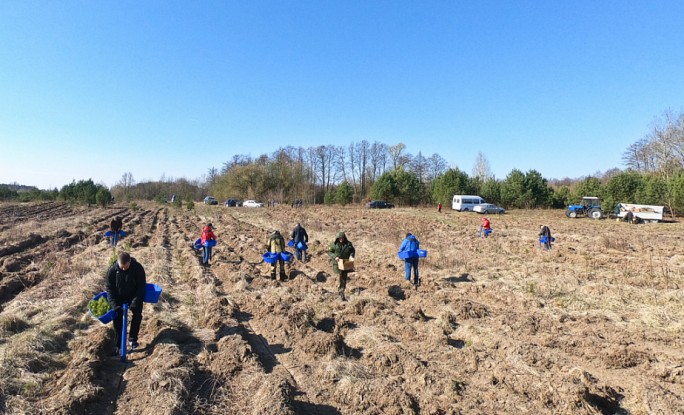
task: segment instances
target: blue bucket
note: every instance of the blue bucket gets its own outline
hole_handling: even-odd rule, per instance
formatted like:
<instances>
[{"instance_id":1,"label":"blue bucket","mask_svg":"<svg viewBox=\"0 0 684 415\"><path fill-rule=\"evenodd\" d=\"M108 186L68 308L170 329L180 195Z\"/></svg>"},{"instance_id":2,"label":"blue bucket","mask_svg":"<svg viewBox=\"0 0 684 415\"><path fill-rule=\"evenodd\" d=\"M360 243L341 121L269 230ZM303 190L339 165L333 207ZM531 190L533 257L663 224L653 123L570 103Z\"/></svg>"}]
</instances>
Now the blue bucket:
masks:
<instances>
[{"instance_id":1,"label":"blue bucket","mask_svg":"<svg viewBox=\"0 0 684 415\"><path fill-rule=\"evenodd\" d=\"M119 237L121 238L126 236L128 234L125 231L121 230L119 232Z\"/></svg>"},{"instance_id":2,"label":"blue bucket","mask_svg":"<svg viewBox=\"0 0 684 415\"><path fill-rule=\"evenodd\" d=\"M109 231L108 231L104 233L104 237L108 238L112 236L113 234L111 230Z\"/></svg>"},{"instance_id":3,"label":"blue bucket","mask_svg":"<svg viewBox=\"0 0 684 415\"><path fill-rule=\"evenodd\" d=\"M271 264L275 264L277 261L279 257L279 255L278 253L274 253L266 252L268 253L264 253L262 257L265 262Z\"/></svg>"},{"instance_id":4,"label":"blue bucket","mask_svg":"<svg viewBox=\"0 0 684 415\"><path fill-rule=\"evenodd\" d=\"M492 233L492 229L486 229L482 232L484 232L484 236L487 236L491 234Z\"/></svg>"},{"instance_id":5,"label":"blue bucket","mask_svg":"<svg viewBox=\"0 0 684 415\"><path fill-rule=\"evenodd\" d=\"M417 251L413 250L408 250L410 251L402 251L398 252L398 257L403 260L417 257L418 256Z\"/></svg>"},{"instance_id":6,"label":"blue bucket","mask_svg":"<svg viewBox=\"0 0 684 415\"><path fill-rule=\"evenodd\" d=\"M418 257L424 258L427 257L427 250L418 249L417 252Z\"/></svg>"},{"instance_id":7,"label":"blue bucket","mask_svg":"<svg viewBox=\"0 0 684 415\"><path fill-rule=\"evenodd\" d=\"M206 240L204 244L205 247L212 247L216 246L217 242L216 240Z\"/></svg>"},{"instance_id":8,"label":"blue bucket","mask_svg":"<svg viewBox=\"0 0 684 415\"><path fill-rule=\"evenodd\" d=\"M292 240L289 240L287 245L290 247L294 247L294 240L290 239Z\"/></svg>"},{"instance_id":9,"label":"blue bucket","mask_svg":"<svg viewBox=\"0 0 684 415\"><path fill-rule=\"evenodd\" d=\"M292 253L284 251L279 254L281 259L286 262L290 262L291 261L293 257Z\"/></svg>"},{"instance_id":10,"label":"blue bucket","mask_svg":"<svg viewBox=\"0 0 684 415\"><path fill-rule=\"evenodd\" d=\"M92 310L89 309L90 315L98 319L101 323L106 324L110 323L114 318L116 314L115 310L111 310L99 317L97 317L93 314ZM101 292L91 299L95 301L103 297L108 300L107 292Z\"/></svg>"},{"instance_id":11,"label":"blue bucket","mask_svg":"<svg viewBox=\"0 0 684 415\"><path fill-rule=\"evenodd\" d=\"M305 250L304 251L308 249L308 247L306 243L300 241L300 242L297 243L297 249L301 250Z\"/></svg>"},{"instance_id":12,"label":"blue bucket","mask_svg":"<svg viewBox=\"0 0 684 415\"><path fill-rule=\"evenodd\" d=\"M146 303L156 303L158 302L162 292L161 286L154 284L148 283L146 285L146 289L143 301Z\"/></svg>"},{"instance_id":13,"label":"blue bucket","mask_svg":"<svg viewBox=\"0 0 684 415\"><path fill-rule=\"evenodd\" d=\"M197 239L194 243L193 246L196 250L200 250L202 247L201 243L201 239Z\"/></svg>"}]
</instances>

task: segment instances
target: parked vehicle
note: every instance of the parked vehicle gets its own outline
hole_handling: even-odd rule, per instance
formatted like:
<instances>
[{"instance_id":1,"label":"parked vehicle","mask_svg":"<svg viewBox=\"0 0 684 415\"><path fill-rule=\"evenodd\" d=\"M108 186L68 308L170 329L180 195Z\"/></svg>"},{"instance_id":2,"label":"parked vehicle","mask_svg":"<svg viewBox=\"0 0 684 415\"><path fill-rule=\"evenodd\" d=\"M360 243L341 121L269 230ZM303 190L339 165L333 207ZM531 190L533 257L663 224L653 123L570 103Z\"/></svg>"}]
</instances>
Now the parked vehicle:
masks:
<instances>
[{"instance_id":1,"label":"parked vehicle","mask_svg":"<svg viewBox=\"0 0 684 415\"><path fill-rule=\"evenodd\" d=\"M242 204L239 200L235 199L227 199L224 204L228 207L237 207L242 205Z\"/></svg>"},{"instance_id":2,"label":"parked vehicle","mask_svg":"<svg viewBox=\"0 0 684 415\"><path fill-rule=\"evenodd\" d=\"M505 209L497 206L493 204L483 203L485 204L480 204L473 207L473 211L478 213L487 214L501 214L505 213Z\"/></svg>"},{"instance_id":3,"label":"parked vehicle","mask_svg":"<svg viewBox=\"0 0 684 415\"><path fill-rule=\"evenodd\" d=\"M204 199L204 204L213 205L218 205L218 200L212 196L206 196Z\"/></svg>"},{"instance_id":4,"label":"parked vehicle","mask_svg":"<svg viewBox=\"0 0 684 415\"><path fill-rule=\"evenodd\" d=\"M485 204L486 202L483 198L479 196L469 195L454 195L452 201L452 209L465 212L468 211L473 211L474 207L481 204Z\"/></svg>"},{"instance_id":5,"label":"parked vehicle","mask_svg":"<svg viewBox=\"0 0 684 415\"><path fill-rule=\"evenodd\" d=\"M245 200L242 204L243 207L250 207L257 208L261 208L265 205L263 203L255 201L256 200Z\"/></svg>"},{"instance_id":6,"label":"parked vehicle","mask_svg":"<svg viewBox=\"0 0 684 415\"><path fill-rule=\"evenodd\" d=\"M375 201L368 202L366 206L367 208L376 209L395 208L394 204L388 203L389 202L375 200Z\"/></svg>"},{"instance_id":7,"label":"parked vehicle","mask_svg":"<svg viewBox=\"0 0 684 415\"><path fill-rule=\"evenodd\" d=\"M594 219L600 219L605 217L603 210L601 209L600 200L598 197L583 197L580 203L568 206L566 212L566 216L569 218L590 217Z\"/></svg>"},{"instance_id":8,"label":"parked vehicle","mask_svg":"<svg viewBox=\"0 0 684 415\"><path fill-rule=\"evenodd\" d=\"M615 217L623 219L630 210L637 219L644 222L656 223L663 220L664 206L618 203L614 210Z\"/></svg>"}]
</instances>

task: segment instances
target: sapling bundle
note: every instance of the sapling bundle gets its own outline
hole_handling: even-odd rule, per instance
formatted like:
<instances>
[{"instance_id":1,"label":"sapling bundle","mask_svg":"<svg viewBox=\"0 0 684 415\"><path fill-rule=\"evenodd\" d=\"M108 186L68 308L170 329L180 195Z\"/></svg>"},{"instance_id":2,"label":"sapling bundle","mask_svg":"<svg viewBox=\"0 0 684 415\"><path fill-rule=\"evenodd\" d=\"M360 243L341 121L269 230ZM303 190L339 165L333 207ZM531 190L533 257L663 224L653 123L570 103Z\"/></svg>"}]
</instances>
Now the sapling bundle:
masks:
<instances>
[{"instance_id":1,"label":"sapling bundle","mask_svg":"<svg viewBox=\"0 0 684 415\"><path fill-rule=\"evenodd\" d=\"M103 296L95 300L91 300L88 305L91 312L94 316L98 318L104 315L112 309L107 299Z\"/></svg>"}]
</instances>

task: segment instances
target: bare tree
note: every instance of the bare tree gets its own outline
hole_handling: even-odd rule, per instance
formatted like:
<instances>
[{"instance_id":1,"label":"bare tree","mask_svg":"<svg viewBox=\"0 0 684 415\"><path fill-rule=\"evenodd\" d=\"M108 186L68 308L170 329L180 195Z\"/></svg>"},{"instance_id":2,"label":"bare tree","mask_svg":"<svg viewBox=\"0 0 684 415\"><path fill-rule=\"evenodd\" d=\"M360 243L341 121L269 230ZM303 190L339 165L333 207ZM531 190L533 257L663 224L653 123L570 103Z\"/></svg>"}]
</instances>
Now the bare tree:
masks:
<instances>
[{"instance_id":1,"label":"bare tree","mask_svg":"<svg viewBox=\"0 0 684 415\"><path fill-rule=\"evenodd\" d=\"M435 180L438 176L445 172L448 168L448 163L443 157L436 153L432 153L434 154L428 158L427 163L428 179L431 181Z\"/></svg>"},{"instance_id":2,"label":"bare tree","mask_svg":"<svg viewBox=\"0 0 684 415\"><path fill-rule=\"evenodd\" d=\"M368 141L363 140L355 145L355 153L356 153L358 177L359 177L361 186L360 193L363 198L366 194L367 188L367 171L366 171L368 164L370 148Z\"/></svg>"},{"instance_id":3,"label":"bare tree","mask_svg":"<svg viewBox=\"0 0 684 415\"><path fill-rule=\"evenodd\" d=\"M343 149L342 147L338 147L331 145L326 146L323 145L316 147L315 152L317 160L318 173L321 183L325 191L329 191L333 182L334 184L339 176L339 170L336 165L337 156Z\"/></svg>"},{"instance_id":4,"label":"bare tree","mask_svg":"<svg viewBox=\"0 0 684 415\"><path fill-rule=\"evenodd\" d=\"M414 172L420 181L421 183L425 183L427 178L427 159L423 156L420 150L419 153L413 158L412 163L412 168Z\"/></svg>"},{"instance_id":5,"label":"bare tree","mask_svg":"<svg viewBox=\"0 0 684 415\"><path fill-rule=\"evenodd\" d=\"M130 191L135 182L133 176L131 172L127 172L122 175L122 177L120 181L119 181L118 185L122 187L125 199L128 200L130 199Z\"/></svg>"},{"instance_id":6,"label":"bare tree","mask_svg":"<svg viewBox=\"0 0 684 415\"><path fill-rule=\"evenodd\" d=\"M370 153L371 165L371 182L375 182L378 177L383 174L386 168L388 148L386 144L375 141L371 147Z\"/></svg>"},{"instance_id":7,"label":"bare tree","mask_svg":"<svg viewBox=\"0 0 684 415\"><path fill-rule=\"evenodd\" d=\"M405 162L405 156L402 154L406 147L405 143L400 143L389 147L388 153L392 162L393 169L397 169L404 166Z\"/></svg>"},{"instance_id":8,"label":"bare tree","mask_svg":"<svg viewBox=\"0 0 684 415\"><path fill-rule=\"evenodd\" d=\"M348 148L348 158L349 168L351 179L350 183L353 187L355 192L357 191L356 172L356 157L355 146L354 142L351 142Z\"/></svg>"},{"instance_id":9,"label":"bare tree","mask_svg":"<svg viewBox=\"0 0 684 415\"><path fill-rule=\"evenodd\" d=\"M215 183L216 180L219 175L219 171L216 167L212 167L207 170L207 185L210 186Z\"/></svg>"},{"instance_id":10,"label":"bare tree","mask_svg":"<svg viewBox=\"0 0 684 415\"><path fill-rule=\"evenodd\" d=\"M489 163L485 157L482 152L478 152L475 164L473 168L473 177L478 179L482 183L486 182L489 179L493 177L490 167Z\"/></svg>"},{"instance_id":11,"label":"bare tree","mask_svg":"<svg viewBox=\"0 0 684 415\"><path fill-rule=\"evenodd\" d=\"M340 173L343 181L348 181L349 183L349 174L347 166L347 152L343 150L344 151L340 151L337 155L337 169Z\"/></svg>"},{"instance_id":12,"label":"bare tree","mask_svg":"<svg viewBox=\"0 0 684 415\"><path fill-rule=\"evenodd\" d=\"M310 147L307 149L308 173L309 182L311 185L311 191L310 195L312 203L316 203L316 190L317 180L319 169L320 164L319 151L319 147Z\"/></svg>"},{"instance_id":13,"label":"bare tree","mask_svg":"<svg viewBox=\"0 0 684 415\"><path fill-rule=\"evenodd\" d=\"M627 167L637 171L642 171L646 169L645 148L648 144L647 140L642 139L629 146L627 150L623 154L622 158L623 162Z\"/></svg>"},{"instance_id":14,"label":"bare tree","mask_svg":"<svg viewBox=\"0 0 684 415\"><path fill-rule=\"evenodd\" d=\"M652 129L646 136L629 146L623 154L623 162L629 167L639 171L654 172L666 177L671 177L674 171L684 167L684 113L677 115L669 110L663 114L662 118L655 120Z\"/></svg>"},{"instance_id":15,"label":"bare tree","mask_svg":"<svg viewBox=\"0 0 684 415\"><path fill-rule=\"evenodd\" d=\"M338 183L341 175L341 172L339 164L336 160L339 160L339 155L344 152L344 147L338 146L328 145L328 155L329 160L328 167L328 177L327 190L331 190L330 189L332 185Z\"/></svg>"}]
</instances>

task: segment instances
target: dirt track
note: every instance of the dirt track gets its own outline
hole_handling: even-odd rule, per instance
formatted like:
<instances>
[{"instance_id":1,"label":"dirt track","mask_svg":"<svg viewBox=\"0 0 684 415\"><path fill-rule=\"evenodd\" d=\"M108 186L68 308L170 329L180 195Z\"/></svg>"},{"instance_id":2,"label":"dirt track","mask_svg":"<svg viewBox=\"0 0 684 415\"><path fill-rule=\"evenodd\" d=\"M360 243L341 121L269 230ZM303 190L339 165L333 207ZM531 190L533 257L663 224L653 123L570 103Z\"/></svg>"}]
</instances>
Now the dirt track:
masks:
<instances>
[{"instance_id":1,"label":"dirt track","mask_svg":"<svg viewBox=\"0 0 684 415\"><path fill-rule=\"evenodd\" d=\"M684 317L682 223L629 226L609 221L569 220L559 212L517 212L492 218L493 238L477 238L478 215L417 209L374 211L353 208L251 209L201 206L193 213L150 204L135 212L125 209L77 209L58 204L0 205L0 410L9 413L151 413L354 414L587 413L622 414L684 413L682 322ZM106 356L112 346L111 328L91 319L84 311L89 297L103 289L103 274L113 251L101 237L111 216L122 214L128 237L119 243L145 266L149 280L165 287L161 302L145 306L140 348L126 365ZM289 232L297 220L306 227L312 240L309 263L292 263L287 282L272 281L260 254L271 229ZM348 287L349 301L340 301L325 249L338 230L345 230L357 249L357 268ZM415 233L430 256L421 263L422 285L417 293L403 279L403 264L394 253L407 229ZM219 241L211 268L203 268L190 246L208 220L214 224ZM539 223L549 224L558 242L552 251L540 251L535 237Z\"/></svg>"}]
</instances>

